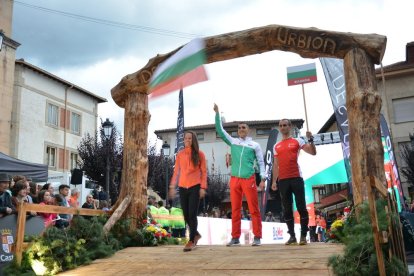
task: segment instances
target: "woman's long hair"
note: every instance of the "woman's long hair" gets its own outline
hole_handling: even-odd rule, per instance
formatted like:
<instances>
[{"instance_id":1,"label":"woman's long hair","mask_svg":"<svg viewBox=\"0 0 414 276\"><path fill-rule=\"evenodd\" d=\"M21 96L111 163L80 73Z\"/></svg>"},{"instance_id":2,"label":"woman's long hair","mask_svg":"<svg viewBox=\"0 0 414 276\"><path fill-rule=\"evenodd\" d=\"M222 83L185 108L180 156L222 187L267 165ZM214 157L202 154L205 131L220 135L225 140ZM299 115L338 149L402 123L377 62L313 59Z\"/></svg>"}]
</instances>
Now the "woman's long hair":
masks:
<instances>
[{"instance_id":1,"label":"woman's long hair","mask_svg":"<svg viewBox=\"0 0 414 276\"><path fill-rule=\"evenodd\" d=\"M38 194L38 203L40 203L44 202L44 197L46 192L50 192L46 190L41 190Z\"/></svg>"},{"instance_id":2,"label":"woman's long hair","mask_svg":"<svg viewBox=\"0 0 414 276\"><path fill-rule=\"evenodd\" d=\"M186 133L190 133L192 136L191 153L191 160L194 166L200 165L199 164L199 146L196 133L192 131L186 131Z\"/></svg>"}]
</instances>

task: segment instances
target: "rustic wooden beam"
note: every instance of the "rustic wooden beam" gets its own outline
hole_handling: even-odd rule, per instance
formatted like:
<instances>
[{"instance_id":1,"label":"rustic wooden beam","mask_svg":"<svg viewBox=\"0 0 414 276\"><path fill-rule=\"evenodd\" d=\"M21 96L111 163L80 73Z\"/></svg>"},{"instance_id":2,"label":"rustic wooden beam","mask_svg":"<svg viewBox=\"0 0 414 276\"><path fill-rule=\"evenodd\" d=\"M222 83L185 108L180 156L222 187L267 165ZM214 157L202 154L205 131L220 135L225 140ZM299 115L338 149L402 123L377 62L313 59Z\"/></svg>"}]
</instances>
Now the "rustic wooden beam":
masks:
<instances>
[{"instance_id":1,"label":"rustic wooden beam","mask_svg":"<svg viewBox=\"0 0 414 276\"><path fill-rule=\"evenodd\" d=\"M95 216L108 214L105 211L94 209L78 208L66 207L51 205L47 205L31 204L22 202L18 205L17 210L18 213L17 218L16 234L15 251L16 261L18 265L21 265L22 257L23 250L28 247L28 243L24 243L24 238L26 219L27 212L50 213L56 213L78 215L84 215Z\"/></svg>"},{"instance_id":2,"label":"rustic wooden beam","mask_svg":"<svg viewBox=\"0 0 414 276\"><path fill-rule=\"evenodd\" d=\"M94 216L105 215L108 213L99 209L76 208L51 205L46 205L32 204L26 203L24 204L25 208L25 211L28 212L34 211L32 212L47 213L67 214L76 215L83 215Z\"/></svg>"},{"instance_id":3,"label":"rustic wooden beam","mask_svg":"<svg viewBox=\"0 0 414 276\"><path fill-rule=\"evenodd\" d=\"M347 94L347 107L350 149L351 152L350 157L352 172L352 183L354 204L357 205L367 198L367 187L363 185L366 176L373 176L383 183L385 183L385 175L383 161L383 147L381 139L380 121L381 97L377 89L377 85L375 77L374 65L369 55L363 49L355 48L350 51L344 58L344 66Z\"/></svg>"},{"instance_id":4,"label":"rustic wooden beam","mask_svg":"<svg viewBox=\"0 0 414 276\"><path fill-rule=\"evenodd\" d=\"M361 34L337 32L317 29L318 28L300 28L278 25L269 25L255 28L208 37L205 37L207 58L207 63L222 61L275 50L279 50L293 52L307 58L329 57L344 58L349 51L354 48L358 48L362 49L370 56L371 60L377 64L381 61L385 51L386 37L375 34ZM124 77L111 91L113 100L121 107L125 106L126 95L136 93L148 93L147 86L153 72L157 66L181 48L182 46L166 54L157 56L153 58L140 70Z\"/></svg>"},{"instance_id":5,"label":"rustic wooden beam","mask_svg":"<svg viewBox=\"0 0 414 276\"><path fill-rule=\"evenodd\" d=\"M373 190L372 186L375 186L375 180L372 176L370 177L366 177L365 186L367 187L370 215L372 229L373 233L373 237L376 253L379 272L380 276L386 276L384 257L381 244L382 237L379 229L378 222L376 207L376 201L375 194Z\"/></svg>"},{"instance_id":6,"label":"rustic wooden beam","mask_svg":"<svg viewBox=\"0 0 414 276\"><path fill-rule=\"evenodd\" d=\"M148 108L148 95L140 93L128 94L125 107L124 129L125 127L123 158L123 169L120 193L118 201L114 204L113 208L116 209L117 207L125 197L130 196L131 201L128 207L124 212L124 216L130 218L136 218L140 219L146 210L147 200L147 185L148 165L147 148L148 126L150 115ZM131 228L136 227L137 221L132 221Z\"/></svg>"},{"instance_id":7,"label":"rustic wooden beam","mask_svg":"<svg viewBox=\"0 0 414 276\"><path fill-rule=\"evenodd\" d=\"M26 219L26 214L27 210L25 209L26 205L24 202L20 202L17 207L18 215L17 217L16 234L15 253L16 261L19 266L21 265L23 249L24 238Z\"/></svg>"},{"instance_id":8,"label":"rustic wooden beam","mask_svg":"<svg viewBox=\"0 0 414 276\"><path fill-rule=\"evenodd\" d=\"M106 223L103 228L105 234L107 234L114 225L119 219L122 215L128 206L131 200L132 199L128 196L124 198L121 203L111 216Z\"/></svg>"},{"instance_id":9,"label":"rustic wooden beam","mask_svg":"<svg viewBox=\"0 0 414 276\"><path fill-rule=\"evenodd\" d=\"M381 183L376 177L372 183L371 181L371 187L376 189L376 191L380 193L383 198L387 198L388 194L388 190L386 188L384 184L386 183Z\"/></svg>"}]
</instances>

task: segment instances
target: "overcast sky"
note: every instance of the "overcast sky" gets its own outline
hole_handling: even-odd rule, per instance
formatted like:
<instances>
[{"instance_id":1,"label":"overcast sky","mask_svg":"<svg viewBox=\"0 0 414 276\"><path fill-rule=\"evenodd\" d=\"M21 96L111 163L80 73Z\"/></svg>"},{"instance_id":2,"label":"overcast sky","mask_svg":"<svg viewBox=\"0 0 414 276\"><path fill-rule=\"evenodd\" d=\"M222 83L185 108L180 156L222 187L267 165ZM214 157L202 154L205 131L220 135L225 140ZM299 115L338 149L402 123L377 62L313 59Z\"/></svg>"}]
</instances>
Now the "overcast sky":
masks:
<instances>
[{"instance_id":1,"label":"overcast sky","mask_svg":"<svg viewBox=\"0 0 414 276\"><path fill-rule=\"evenodd\" d=\"M206 1L188 0L163 1L125 0L110 1L106 0L14 0L13 25L13 38L21 44L17 52L17 58L22 58L31 63L108 99L109 103L99 105L99 116L114 121L123 133L123 110L112 101L110 91L124 76L139 70L155 55L169 52L197 37L208 36L273 24L301 27L315 27L328 30L359 33L375 33L388 36L387 48L383 61L385 65L405 60L405 44L414 40L412 25L408 23L414 9L414 0L354 0L340 1L320 0L316 1L304 0L289 1L265 0L210 0ZM185 126L214 123L213 102L218 104L227 121L242 120L267 120L284 118L305 119L301 86L287 86L286 67L316 62L317 66L318 82L305 85L305 90L310 131L316 133L333 112L323 73L318 60L304 59L293 53L275 51L267 53L206 65L209 81L194 85L184 90ZM178 92L152 100L149 104L151 119L149 128L150 138L155 141L154 130L176 127Z\"/></svg>"}]
</instances>

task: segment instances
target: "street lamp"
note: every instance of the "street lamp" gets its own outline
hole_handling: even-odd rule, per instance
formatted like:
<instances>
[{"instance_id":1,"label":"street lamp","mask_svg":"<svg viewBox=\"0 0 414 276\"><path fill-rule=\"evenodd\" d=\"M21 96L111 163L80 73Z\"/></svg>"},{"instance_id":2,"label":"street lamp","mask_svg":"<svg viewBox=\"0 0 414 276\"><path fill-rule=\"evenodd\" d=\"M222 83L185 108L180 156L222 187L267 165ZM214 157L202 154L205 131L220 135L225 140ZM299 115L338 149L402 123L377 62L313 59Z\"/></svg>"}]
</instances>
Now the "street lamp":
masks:
<instances>
[{"instance_id":1,"label":"street lamp","mask_svg":"<svg viewBox=\"0 0 414 276\"><path fill-rule=\"evenodd\" d=\"M106 118L106 121L102 123L102 127L104 132L104 135L106 139L107 145L106 144L107 149L106 164L106 176L105 180L107 196L108 196L107 201L109 198L109 177L110 173L109 154L109 142L112 135L113 126L114 126L113 122L110 122L108 118Z\"/></svg>"},{"instance_id":2,"label":"street lamp","mask_svg":"<svg viewBox=\"0 0 414 276\"><path fill-rule=\"evenodd\" d=\"M169 172L168 160L170 153L170 145L166 142L168 141L164 141L164 145L163 143L162 148L163 156L165 157L166 165L166 198L165 196L166 204L165 204L167 207L168 203L168 194L169 180L168 182L169 174L168 176Z\"/></svg>"}]
</instances>

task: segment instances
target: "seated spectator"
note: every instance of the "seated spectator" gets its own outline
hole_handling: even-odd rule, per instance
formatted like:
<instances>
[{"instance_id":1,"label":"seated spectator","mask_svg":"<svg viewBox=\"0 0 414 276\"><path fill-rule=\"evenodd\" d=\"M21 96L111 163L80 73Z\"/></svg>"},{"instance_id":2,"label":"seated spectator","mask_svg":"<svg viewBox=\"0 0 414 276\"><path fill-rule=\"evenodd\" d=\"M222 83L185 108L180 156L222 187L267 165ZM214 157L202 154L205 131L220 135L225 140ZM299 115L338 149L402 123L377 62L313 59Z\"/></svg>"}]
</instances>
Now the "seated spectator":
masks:
<instances>
[{"instance_id":1,"label":"seated spectator","mask_svg":"<svg viewBox=\"0 0 414 276\"><path fill-rule=\"evenodd\" d=\"M97 207L95 203L95 201L93 197L93 195L87 195L86 200L86 201L82 206L82 208L91 209L97 209ZM84 215L83 217L87 219L89 219L93 216Z\"/></svg>"},{"instance_id":2,"label":"seated spectator","mask_svg":"<svg viewBox=\"0 0 414 276\"><path fill-rule=\"evenodd\" d=\"M24 179L20 179L22 180L17 181L13 187L12 192L12 202L16 209L17 210L18 209L18 205L22 202L28 202L27 194L28 196L27 181ZM38 214L37 213L32 211L30 214L31 216L35 216Z\"/></svg>"},{"instance_id":3,"label":"seated spectator","mask_svg":"<svg viewBox=\"0 0 414 276\"><path fill-rule=\"evenodd\" d=\"M14 184L21 180L27 181L25 180L27 180L25 176L21 175L15 175L15 177L14 175L12 179L14 183Z\"/></svg>"},{"instance_id":4,"label":"seated spectator","mask_svg":"<svg viewBox=\"0 0 414 276\"><path fill-rule=\"evenodd\" d=\"M27 202L27 189L26 180L22 179L21 179L17 181L13 187L12 192L12 201L13 205L17 208L20 202Z\"/></svg>"},{"instance_id":5,"label":"seated spectator","mask_svg":"<svg viewBox=\"0 0 414 276\"><path fill-rule=\"evenodd\" d=\"M39 205L54 205L54 202L51 196L49 191L45 190L41 190L38 195L38 199L37 200L39 203ZM53 213L39 213L39 215L43 217L45 225L45 227L50 227L48 226L54 225L57 214Z\"/></svg>"},{"instance_id":6,"label":"seated spectator","mask_svg":"<svg viewBox=\"0 0 414 276\"><path fill-rule=\"evenodd\" d=\"M69 186L65 184L61 184L59 187L59 194L55 195L56 205L66 207L70 207L69 203L67 199L67 198L69 194L70 188ZM69 226L69 223L71 219L71 215L67 214L60 214L58 215L58 219L55 223L55 226L59 228L64 228Z\"/></svg>"},{"instance_id":7,"label":"seated spectator","mask_svg":"<svg viewBox=\"0 0 414 276\"><path fill-rule=\"evenodd\" d=\"M82 208L93 209L97 209L95 203L93 196L94 195L87 195L86 200L86 201L82 206Z\"/></svg>"},{"instance_id":8,"label":"seated spectator","mask_svg":"<svg viewBox=\"0 0 414 276\"><path fill-rule=\"evenodd\" d=\"M71 195L68 201L70 206L70 207L79 208L79 204L78 199L80 195L80 191L76 188L71 190Z\"/></svg>"},{"instance_id":9,"label":"seated spectator","mask_svg":"<svg viewBox=\"0 0 414 276\"><path fill-rule=\"evenodd\" d=\"M69 226L69 222L68 215L66 214L58 214L56 218L55 225L56 227L61 229L65 228ZM55 194L55 205L59 206L68 207L65 202L65 198L61 194L57 194L56 196Z\"/></svg>"},{"instance_id":10,"label":"seated spectator","mask_svg":"<svg viewBox=\"0 0 414 276\"><path fill-rule=\"evenodd\" d=\"M10 179L8 175L1 172L0 177L0 217L1 217L14 213L16 213L16 209L12 203L11 195L7 192L7 188L10 184Z\"/></svg>"},{"instance_id":11,"label":"seated spectator","mask_svg":"<svg viewBox=\"0 0 414 276\"><path fill-rule=\"evenodd\" d=\"M43 186L41 190L48 190L51 196L54 197L54 189L52 185L50 184L52 183L47 183L44 185Z\"/></svg>"},{"instance_id":12,"label":"seated spectator","mask_svg":"<svg viewBox=\"0 0 414 276\"><path fill-rule=\"evenodd\" d=\"M104 211L108 211L110 210L108 206L109 206L108 202L106 201L102 201L101 206L100 204L100 209L102 209Z\"/></svg>"},{"instance_id":13,"label":"seated spectator","mask_svg":"<svg viewBox=\"0 0 414 276\"><path fill-rule=\"evenodd\" d=\"M39 186L35 183L31 181L29 182L30 190L30 195L32 199L33 203L39 203L38 200Z\"/></svg>"}]
</instances>

